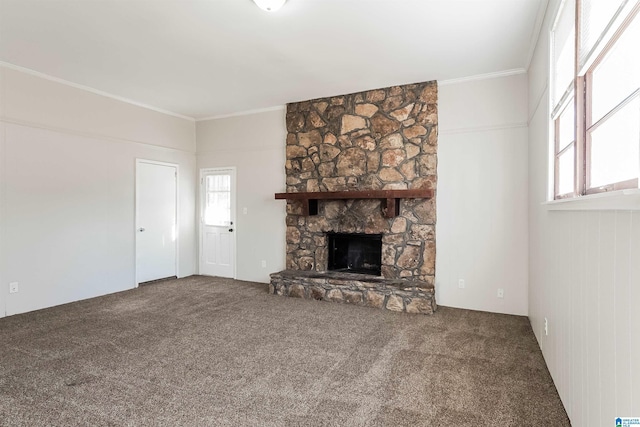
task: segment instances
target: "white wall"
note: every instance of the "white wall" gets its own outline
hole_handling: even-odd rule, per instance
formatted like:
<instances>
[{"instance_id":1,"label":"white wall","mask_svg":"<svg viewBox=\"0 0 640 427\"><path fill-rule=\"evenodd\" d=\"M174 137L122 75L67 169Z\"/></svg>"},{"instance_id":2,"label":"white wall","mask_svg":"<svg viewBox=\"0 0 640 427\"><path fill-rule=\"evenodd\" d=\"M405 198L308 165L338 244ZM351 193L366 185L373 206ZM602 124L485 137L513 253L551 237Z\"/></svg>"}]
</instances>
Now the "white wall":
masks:
<instances>
[{"instance_id":1,"label":"white wall","mask_svg":"<svg viewBox=\"0 0 640 427\"><path fill-rule=\"evenodd\" d=\"M286 201L273 199L275 192L285 192L285 149L286 133L284 108L278 110L214 120L197 122L197 169L233 166L237 168L237 222L236 226L237 272L236 279L269 283L269 274L285 269L285 231ZM266 269L261 266L261 260L266 260ZM245 207L248 213L243 213Z\"/></svg>"},{"instance_id":2,"label":"white wall","mask_svg":"<svg viewBox=\"0 0 640 427\"><path fill-rule=\"evenodd\" d=\"M445 85L439 88L439 121L440 125L438 170L437 281L438 303L443 305L523 315L527 313L527 123L527 80L525 74ZM285 207L283 201L273 201L273 193L285 190L284 151L286 133L284 111L272 111L258 114L197 122L198 168L233 166L238 167L238 279L268 282L268 273L283 269L285 262ZM497 299L496 294L498 287L505 290L505 299ZM458 278L466 279L465 290L458 289ZM259 262L268 259L268 269L262 269ZM242 207L248 207L248 215L242 215Z\"/></svg>"},{"instance_id":3,"label":"white wall","mask_svg":"<svg viewBox=\"0 0 640 427\"><path fill-rule=\"evenodd\" d=\"M11 69L0 66L0 316L24 312L132 288L135 286L134 213L135 159L140 158L176 163L180 166L179 194L180 214L179 275L184 276L195 273L195 191L196 185L195 126L192 121L156 112ZM20 290L14 294L8 294L8 283L19 282Z\"/></svg>"},{"instance_id":4,"label":"white wall","mask_svg":"<svg viewBox=\"0 0 640 427\"><path fill-rule=\"evenodd\" d=\"M284 109L196 123L195 130L192 122L141 108L10 69L2 68L0 171L2 182L0 202L0 282L0 313L13 314L134 287L134 172L135 157L176 163L180 165L181 244L179 274L183 276L197 272L196 253L197 168L236 166L238 182L237 219L237 279L268 282L270 273L285 268L285 202L273 200L273 193L285 190L284 149L286 135ZM442 305L516 314L527 313L526 152L526 76L517 75L448 84L440 86L440 108L437 282L438 302ZM20 281L20 293L8 295L8 282ZM497 288L505 289L505 299L496 298ZM466 281L466 289L457 288L460 277Z\"/></svg>"},{"instance_id":5,"label":"white wall","mask_svg":"<svg viewBox=\"0 0 640 427\"><path fill-rule=\"evenodd\" d=\"M529 73L529 230L530 240L529 317L547 364L572 423L576 427L613 425L615 416L638 416L640 412L640 318L637 314L640 303L640 211L555 211L542 204L548 196L548 131L549 104L548 89L548 31L559 1L551 0ZM549 321L549 335L544 334L544 317Z\"/></svg>"},{"instance_id":6,"label":"white wall","mask_svg":"<svg viewBox=\"0 0 640 427\"><path fill-rule=\"evenodd\" d=\"M527 199L527 76L523 73L514 75L439 85L439 124L438 161L436 288L438 305L521 315L527 315L528 254ZM499 288L504 290L504 299L496 297ZM459 278L465 281L465 289L458 288Z\"/></svg>"}]
</instances>

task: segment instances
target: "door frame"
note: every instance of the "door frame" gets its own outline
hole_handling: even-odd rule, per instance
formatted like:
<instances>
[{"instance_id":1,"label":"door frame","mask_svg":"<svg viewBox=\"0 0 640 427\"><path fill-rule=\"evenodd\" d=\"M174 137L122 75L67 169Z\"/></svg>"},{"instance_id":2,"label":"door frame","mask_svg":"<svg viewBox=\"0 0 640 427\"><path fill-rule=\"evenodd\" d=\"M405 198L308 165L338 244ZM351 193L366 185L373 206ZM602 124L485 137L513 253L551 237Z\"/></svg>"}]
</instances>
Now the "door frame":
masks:
<instances>
[{"instance_id":1,"label":"door frame","mask_svg":"<svg viewBox=\"0 0 640 427\"><path fill-rule=\"evenodd\" d=\"M171 167L175 168L176 175L175 198L175 204L176 208L175 217L176 236L175 245L175 267L176 277L180 277L179 266L179 258L180 260L179 247L180 234L179 229L180 220L179 197L179 180L180 176L179 165L175 163L164 162L139 158L135 158L135 170L134 174L135 186L135 208L134 206L135 213L133 233L134 233L134 255L135 273L134 277L135 283L135 287L139 288L138 273L138 261L137 257L138 243L138 237L139 201L139 187L138 172L140 164L149 164L161 166Z\"/></svg>"},{"instance_id":2,"label":"door frame","mask_svg":"<svg viewBox=\"0 0 640 427\"><path fill-rule=\"evenodd\" d=\"M198 250L198 273L202 274L202 263L204 254L203 250L204 216L204 203L205 195L204 176L210 172L227 171L231 171L231 184L232 192L231 209L233 213L232 217L234 232L232 233L233 245L233 257L234 261L233 272L233 279L237 278L237 204L237 168L234 166L218 167L201 168L199 174L199 182L200 188L198 194L199 217L198 226L199 241Z\"/></svg>"}]
</instances>

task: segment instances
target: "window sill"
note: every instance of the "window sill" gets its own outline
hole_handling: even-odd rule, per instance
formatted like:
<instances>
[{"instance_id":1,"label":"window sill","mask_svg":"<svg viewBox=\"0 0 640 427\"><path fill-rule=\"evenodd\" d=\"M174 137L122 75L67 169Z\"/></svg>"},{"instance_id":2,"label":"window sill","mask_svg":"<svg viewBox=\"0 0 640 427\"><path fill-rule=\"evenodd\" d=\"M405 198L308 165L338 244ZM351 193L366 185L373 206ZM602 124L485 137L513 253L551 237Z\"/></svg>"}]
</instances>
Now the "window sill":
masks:
<instances>
[{"instance_id":1,"label":"window sill","mask_svg":"<svg viewBox=\"0 0 640 427\"><path fill-rule=\"evenodd\" d=\"M640 210L640 189L626 189L616 191L594 194L572 198L555 200L544 202L541 204L548 210L578 211L587 210Z\"/></svg>"}]
</instances>

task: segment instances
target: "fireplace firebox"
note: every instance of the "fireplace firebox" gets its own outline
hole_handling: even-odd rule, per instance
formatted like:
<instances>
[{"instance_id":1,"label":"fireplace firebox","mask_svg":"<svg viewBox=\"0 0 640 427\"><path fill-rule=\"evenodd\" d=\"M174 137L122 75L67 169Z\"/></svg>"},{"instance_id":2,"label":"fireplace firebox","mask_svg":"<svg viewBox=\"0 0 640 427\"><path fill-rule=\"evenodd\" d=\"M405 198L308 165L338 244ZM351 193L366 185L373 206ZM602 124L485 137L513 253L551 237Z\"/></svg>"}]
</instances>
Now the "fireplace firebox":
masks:
<instances>
[{"instance_id":1,"label":"fireplace firebox","mask_svg":"<svg viewBox=\"0 0 640 427\"><path fill-rule=\"evenodd\" d=\"M327 233L329 246L328 263L328 270L374 275L381 276L381 270L382 234L357 234L335 233Z\"/></svg>"}]
</instances>

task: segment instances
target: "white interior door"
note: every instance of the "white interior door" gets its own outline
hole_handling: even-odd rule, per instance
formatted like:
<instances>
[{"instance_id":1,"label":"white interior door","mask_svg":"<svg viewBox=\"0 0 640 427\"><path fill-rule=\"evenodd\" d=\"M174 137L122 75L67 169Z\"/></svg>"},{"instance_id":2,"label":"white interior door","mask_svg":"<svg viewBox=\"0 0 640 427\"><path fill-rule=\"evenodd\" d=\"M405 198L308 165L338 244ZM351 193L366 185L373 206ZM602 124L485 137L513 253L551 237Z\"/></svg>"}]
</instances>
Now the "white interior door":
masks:
<instances>
[{"instance_id":1,"label":"white interior door","mask_svg":"<svg viewBox=\"0 0 640 427\"><path fill-rule=\"evenodd\" d=\"M201 171L201 233L200 273L206 275L235 278L235 169L231 168L223 169L207 169Z\"/></svg>"},{"instance_id":2,"label":"white interior door","mask_svg":"<svg viewBox=\"0 0 640 427\"><path fill-rule=\"evenodd\" d=\"M178 275L177 274L177 165L168 164L138 160L136 170L136 271L137 283L145 282Z\"/></svg>"}]
</instances>

